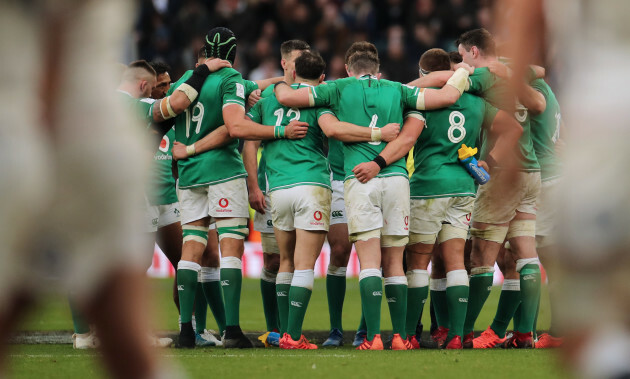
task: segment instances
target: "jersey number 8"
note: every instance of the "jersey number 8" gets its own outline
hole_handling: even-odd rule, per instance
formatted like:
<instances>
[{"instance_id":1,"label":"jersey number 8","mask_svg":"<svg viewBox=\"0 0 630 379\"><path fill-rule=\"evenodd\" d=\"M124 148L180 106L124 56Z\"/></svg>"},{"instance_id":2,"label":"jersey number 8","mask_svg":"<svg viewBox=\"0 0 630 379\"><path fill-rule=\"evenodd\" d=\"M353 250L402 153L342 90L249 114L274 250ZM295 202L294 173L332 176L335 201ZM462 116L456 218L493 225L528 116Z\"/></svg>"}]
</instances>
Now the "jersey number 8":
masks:
<instances>
[{"instance_id":1,"label":"jersey number 8","mask_svg":"<svg viewBox=\"0 0 630 379\"><path fill-rule=\"evenodd\" d=\"M449 116L449 122L450 126L448 130L448 136L449 140L453 143L459 143L465 138L466 134L466 130L464 127L465 120L465 116L461 112L457 111L452 111ZM456 138L455 134L455 129L460 133Z\"/></svg>"}]
</instances>

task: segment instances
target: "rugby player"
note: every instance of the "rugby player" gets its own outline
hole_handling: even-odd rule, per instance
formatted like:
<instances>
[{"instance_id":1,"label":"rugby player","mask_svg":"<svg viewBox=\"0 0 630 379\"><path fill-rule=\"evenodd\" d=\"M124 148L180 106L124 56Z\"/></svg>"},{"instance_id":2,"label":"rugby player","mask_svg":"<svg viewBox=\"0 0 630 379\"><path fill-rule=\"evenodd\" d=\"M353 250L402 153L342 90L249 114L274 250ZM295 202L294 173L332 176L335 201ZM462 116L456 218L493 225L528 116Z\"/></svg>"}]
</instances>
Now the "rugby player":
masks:
<instances>
[{"instance_id":1,"label":"rugby player","mask_svg":"<svg viewBox=\"0 0 630 379\"><path fill-rule=\"evenodd\" d=\"M247 138L258 139L303 136L304 130L295 123L283 130L270 126L263 126L245 119L245 86L239 73L231 68L224 68L204 81L201 97L176 120L176 139L186 145L188 159L178 161L179 179L179 195L183 226L183 242L182 257L177 270L182 326L179 344L183 347L194 347L195 336L191 321L198 274L201 269L200 263L207 241L208 228L211 216L216 222L222 254L220 277L225 299L226 325L223 344L224 348L246 348L254 346L243 333L239 325L240 294L242 282L241 259L244 248L244 240L248 234L247 222L249 217L247 200L246 175L240 155L237 150L238 142L231 138ZM236 36L227 28L214 28L206 35L205 51L210 63L221 58L233 62L236 52ZM212 131L217 133L220 147L196 155L196 143ZM221 161L222 165L216 166L217 160ZM189 81L195 77L194 73Z\"/></svg>"},{"instance_id":2,"label":"rugby player","mask_svg":"<svg viewBox=\"0 0 630 379\"><path fill-rule=\"evenodd\" d=\"M470 295L464 330L464 347L473 347L473 332L474 323L489 294L493 279L494 266L500 249L505 240L509 240L516 262L516 271L521 275L519 280L522 312L522 322L510 341L505 341L511 346L522 348L533 348L532 331L540 294L540 270L535 245L536 199L540 191L540 168L533 149L528 109L517 103L510 94L506 81L497 77L489 71L488 64L496 61L495 44L492 35L484 29L475 29L462 34L457 42L459 52L462 56L464 62L476 68L474 73L469 79L471 92L479 94L499 109L514 112L514 116L523 128L523 133L519 140L519 147L515 154L518 164L516 168L505 165L499 168L496 162L488 159L487 152L497 142L486 138L482 147L481 157L488 162L493 178L488 184L480 187L475 204L471 233L473 240L471 260ZM490 327L484 332L495 340L501 338Z\"/></svg>"},{"instance_id":3,"label":"rugby player","mask_svg":"<svg viewBox=\"0 0 630 379\"><path fill-rule=\"evenodd\" d=\"M474 146L482 132L501 135L501 139L490 153L496 159L510 151L515 146L523 130L508 113L498 110L481 98L465 93L454 105L438 110L423 112L426 129L421 126L419 138L415 142L412 137L402 149L393 143L380 154L387 158L391 151L404 151L410 148L409 144L414 141L414 173L410 182L411 196L410 239L407 249L408 285L407 334L413 335L428 292L429 278L427 268L433 251L433 261L444 267L446 279L445 287L449 329L445 345L446 349L461 349L468 297L468 275L464 266L464 248L476 191L474 180L459 162L458 151L463 145ZM420 67L423 73L451 69L451 63L448 53L440 49L431 49L424 53L420 60ZM413 116L422 117L418 112L408 112L407 117ZM436 240L440 245L440 249L434 250ZM482 160L478 165L486 166Z\"/></svg>"},{"instance_id":4,"label":"rugby player","mask_svg":"<svg viewBox=\"0 0 630 379\"><path fill-rule=\"evenodd\" d=\"M383 345L380 335L380 307L382 295L381 270L381 247L383 254L383 270L386 277L386 289L395 334L392 344L394 348L407 349L405 327L407 283L402 267L402 253L408 240L408 228L405 222L409 215L409 189L406 169L402 158L389 164L379 154L385 146L380 141L344 144L344 167L346 175L344 185L344 199L348 216L348 225L351 241L355 243L361 264L360 284L363 312L366 320L368 335L358 350L383 350ZM414 88L377 78L379 64L378 57L368 52L357 52L348 59L348 77L323 86L295 90L286 85L275 85L276 96L281 104L291 107L330 106L341 120L368 127L377 135L381 126L391 122L402 123L403 108L421 109L442 107L454 104L464 90L468 72L460 69L445 87L439 90ZM383 172L367 185L361 184L353 171L359 163L369 162L372 157Z\"/></svg>"},{"instance_id":5,"label":"rugby player","mask_svg":"<svg viewBox=\"0 0 630 379\"><path fill-rule=\"evenodd\" d=\"M245 141L243 148L243 161L248 174L247 181L250 207L255 210L254 221L254 230L261 232L261 242L263 253L263 265L260 284L263 306L268 333L273 332L279 332L277 294L276 289L277 285L276 281L280 262L278 246L275 238L271 214L270 200L267 193L266 154L263 148L259 163L257 157L258 150L261 145L261 141ZM280 48L281 56L281 64L284 74L283 80L289 84L293 84L293 76L295 69L295 59L304 51L311 47L305 42L300 40L290 40L282 43ZM286 286L288 291L292 278L290 273L283 273L279 278L281 287ZM273 94L273 85L264 88L261 97L265 98ZM266 336L262 335L261 339L266 340Z\"/></svg>"}]
</instances>

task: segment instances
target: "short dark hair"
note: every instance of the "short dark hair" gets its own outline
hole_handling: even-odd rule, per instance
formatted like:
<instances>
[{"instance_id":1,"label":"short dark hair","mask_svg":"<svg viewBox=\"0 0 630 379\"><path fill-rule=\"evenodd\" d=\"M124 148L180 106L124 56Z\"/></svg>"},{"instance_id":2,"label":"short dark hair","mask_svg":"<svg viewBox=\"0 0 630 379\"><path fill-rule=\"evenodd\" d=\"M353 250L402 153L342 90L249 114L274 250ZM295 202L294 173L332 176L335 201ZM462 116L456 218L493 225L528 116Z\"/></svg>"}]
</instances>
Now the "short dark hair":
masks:
<instances>
[{"instance_id":1,"label":"short dark hair","mask_svg":"<svg viewBox=\"0 0 630 379\"><path fill-rule=\"evenodd\" d=\"M128 66L129 69L132 69L137 68L146 70L148 72L154 76L157 76L156 71L146 60L138 60L131 62Z\"/></svg>"},{"instance_id":2,"label":"short dark hair","mask_svg":"<svg viewBox=\"0 0 630 379\"><path fill-rule=\"evenodd\" d=\"M280 49L282 58L286 58L294 51L298 51L309 50L310 48L309 44L304 41L300 40L289 40L282 43Z\"/></svg>"},{"instance_id":3,"label":"short dark hair","mask_svg":"<svg viewBox=\"0 0 630 379\"><path fill-rule=\"evenodd\" d=\"M302 78L312 80L318 79L324 72L326 65L323 59L319 53L311 50L304 51L296 60L295 65L296 75Z\"/></svg>"},{"instance_id":4,"label":"short dark hair","mask_svg":"<svg viewBox=\"0 0 630 379\"><path fill-rule=\"evenodd\" d=\"M483 56L496 56L496 47L494 39L490 32L483 28L479 28L468 31L464 33L458 38L456 42L456 46L462 45L468 52L474 45L478 48Z\"/></svg>"},{"instance_id":5,"label":"short dark hair","mask_svg":"<svg viewBox=\"0 0 630 379\"><path fill-rule=\"evenodd\" d=\"M378 58L378 51L375 45L369 42L365 41L359 41L353 43L346 52L344 59L345 63L348 64L350 57L354 54L358 52L369 52L373 54Z\"/></svg>"},{"instance_id":6,"label":"short dark hair","mask_svg":"<svg viewBox=\"0 0 630 379\"><path fill-rule=\"evenodd\" d=\"M450 60L452 64L457 64L462 62L463 60L462 56L460 55L458 51L450 51L452 52L448 52Z\"/></svg>"},{"instance_id":7,"label":"short dark hair","mask_svg":"<svg viewBox=\"0 0 630 379\"><path fill-rule=\"evenodd\" d=\"M153 61L151 62L150 63L151 67L155 70L156 74L156 76L158 76L162 74L167 73L171 71L171 67L166 63L158 61Z\"/></svg>"},{"instance_id":8,"label":"short dark hair","mask_svg":"<svg viewBox=\"0 0 630 379\"><path fill-rule=\"evenodd\" d=\"M379 71L379 57L371 52L365 51L358 51L351 55L348 60L348 70L356 74L364 73L375 74Z\"/></svg>"},{"instance_id":9,"label":"short dark hair","mask_svg":"<svg viewBox=\"0 0 630 379\"><path fill-rule=\"evenodd\" d=\"M451 70L451 61L448 53L442 49L436 48L427 50L425 53L423 53L419 61L419 65L421 69L429 72L445 70Z\"/></svg>"}]
</instances>

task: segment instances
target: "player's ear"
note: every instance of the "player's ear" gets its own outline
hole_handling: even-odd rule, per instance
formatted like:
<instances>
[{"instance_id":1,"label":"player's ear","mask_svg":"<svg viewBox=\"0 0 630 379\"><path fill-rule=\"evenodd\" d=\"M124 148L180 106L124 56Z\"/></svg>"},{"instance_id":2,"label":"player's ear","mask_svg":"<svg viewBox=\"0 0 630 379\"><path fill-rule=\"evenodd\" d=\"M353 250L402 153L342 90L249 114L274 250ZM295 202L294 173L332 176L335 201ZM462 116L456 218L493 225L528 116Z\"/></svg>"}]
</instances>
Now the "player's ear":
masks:
<instances>
[{"instance_id":1,"label":"player's ear","mask_svg":"<svg viewBox=\"0 0 630 379\"><path fill-rule=\"evenodd\" d=\"M294 82L296 79L296 71L292 71L292 78Z\"/></svg>"},{"instance_id":2,"label":"player's ear","mask_svg":"<svg viewBox=\"0 0 630 379\"><path fill-rule=\"evenodd\" d=\"M319 83L322 83L323 82L325 78L325 74L322 74L321 76L320 74Z\"/></svg>"},{"instance_id":3,"label":"player's ear","mask_svg":"<svg viewBox=\"0 0 630 379\"><path fill-rule=\"evenodd\" d=\"M285 59L281 59L281 67L284 69L282 70L286 70L286 61Z\"/></svg>"},{"instance_id":4,"label":"player's ear","mask_svg":"<svg viewBox=\"0 0 630 379\"><path fill-rule=\"evenodd\" d=\"M195 67L196 69L199 65L198 61L196 64L195 62Z\"/></svg>"},{"instance_id":5,"label":"player's ear","mask_svg":"<svg viewBox=\"0 0 630 379\"><path fill-rule=\"evenodd\" d=\"M352 76L348 68L348 66L346 63L344 66L348 76L350 76L348 77Z\"/></svg>"}]
</instances>

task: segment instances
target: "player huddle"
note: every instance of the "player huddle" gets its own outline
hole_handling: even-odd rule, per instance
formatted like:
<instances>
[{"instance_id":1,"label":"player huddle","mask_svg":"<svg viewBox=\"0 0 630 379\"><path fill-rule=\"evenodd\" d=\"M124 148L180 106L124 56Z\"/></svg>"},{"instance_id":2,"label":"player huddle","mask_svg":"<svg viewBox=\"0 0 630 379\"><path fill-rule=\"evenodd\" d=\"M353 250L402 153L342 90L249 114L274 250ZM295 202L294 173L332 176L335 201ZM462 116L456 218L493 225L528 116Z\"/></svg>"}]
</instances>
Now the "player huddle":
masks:
<instances>
[{"instance_id":1,"label":"player huddle","mask_svg":"<svg viewBox=\"0 0 630 379\"><path fill-rule=\"evenodd\" d=\"M318 349L301 332L313 287L315 262L327 238L332 251L326 280L331 330L323 346L343 345L342 310L346 288L345 277L352 244L356 247L361 269L359 276L362 317L354 343L358 350L383 350L380 325L382 296L386 297L393 328L391 350L410 350L429 344L415 334L429 291L437 329L431 334L435 346L448 349L504 347L533 348L541 282L538 253L547 254L553 248L551 206L547 203L559 177L560 163L553 148L559 137L560 113L557 102L539 67L532 67L524 93L511 94L509 69L498 61L492 36L482 28L464 33L457 42L459 55L432 48L420 59L420 78L408 84L380 79L378 52L372 43L358 41L350 47L345 56L348 78L324 82L325 61L303 41L285 41L281 49L284 76L252 83L231 67L236 53L236 36L226 28L213 28L207 35L196 66L170 87L164 98L155 101L136 100L149 94L131 94L147 121L163 121L152 133L164 136L155 157L158 169L147 204L151 232L158 232L158 243L175 246L167 254L177 269L176 285L181 324L178 345L188 347L222 344L225 348L247 348L253 346L240 327L241 260L248 231L249 205L255 210L254 228L261 233L264 261L260 284L267 329L261 341L285 349ZM495 261L506 277L494 323L476 339L472 330L492 286ZM478 165L490 174L490 182L479 186L460 161L467 146L479 148ZM206 302L210 307L220 328L220 341L205 329ZM537 347L548 347L560 342L546 333L538 338ZM170 169L170 152L177 161L177 191ZM514 317L514 333L505 339L507 326ZM149 88L156 87L156 81L147 80ZM245 140L240 154L239 139Z\"/></svg>"}]
</instances>

